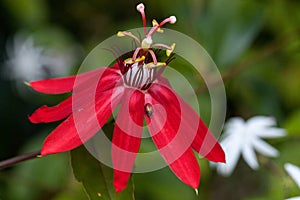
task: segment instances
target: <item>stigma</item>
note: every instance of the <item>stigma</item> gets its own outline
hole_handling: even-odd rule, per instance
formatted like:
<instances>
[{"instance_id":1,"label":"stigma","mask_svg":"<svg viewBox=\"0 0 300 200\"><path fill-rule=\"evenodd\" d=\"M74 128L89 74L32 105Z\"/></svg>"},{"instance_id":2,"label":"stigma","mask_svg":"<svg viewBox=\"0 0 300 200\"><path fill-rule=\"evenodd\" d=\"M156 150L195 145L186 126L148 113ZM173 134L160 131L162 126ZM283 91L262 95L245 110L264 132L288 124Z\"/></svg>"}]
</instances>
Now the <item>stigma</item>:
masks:
<instances>
[{"instance_id":1,"label":"stigma","mask_svg":"<svg viewBox=\"0 0 300 200\"><path fill-rule=\"evenodd\" d=\"M132 57L126 59L124 64L129 64L137 63L141 62L141 60L149 55L152 59L152 62L147 63L146 62L144 66L147 68L151 68L151 69L159 67L166 66L166 63L158 60L156 55L152 48L156 47L166 50L165 51L168 58L173 52L175 47L175 43L168 45L164 44L156 43L153 42L152 37L156 32L161 33L164 31L160 28L167 23L173 24L177 21L175 16L171 16L165 19L161 22L159 23L154 19L152 22L152 27L147 33L147 24L144 4L141 3L136 6L137 11L141 14L142 18L144 31L144 35L145 35L143 39L140 39L134 35L130 32L123 31L119 31L117 34L118 37L122 37L126 36L130 37L136 41L138 45L138 46L134 51Z\"/></svg>"}]
</instances>

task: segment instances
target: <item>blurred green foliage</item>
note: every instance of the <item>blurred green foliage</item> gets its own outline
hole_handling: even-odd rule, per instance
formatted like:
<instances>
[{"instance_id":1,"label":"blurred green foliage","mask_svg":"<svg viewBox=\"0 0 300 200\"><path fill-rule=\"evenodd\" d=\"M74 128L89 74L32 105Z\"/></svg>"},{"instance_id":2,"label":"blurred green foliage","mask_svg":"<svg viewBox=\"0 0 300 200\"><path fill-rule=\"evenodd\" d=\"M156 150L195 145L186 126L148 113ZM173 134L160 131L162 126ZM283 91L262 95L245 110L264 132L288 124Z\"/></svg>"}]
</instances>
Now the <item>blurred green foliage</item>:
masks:
<instances>
[{"instance_id":1,"label":"blurred green foliage","mask_svg":"<svg viewBox=\"0 0 300 200\"><path fill-rule=\"evenodd\" d=\"M92 200L96 200L100 197L104 199L111 200L124 200L122 199L134 200L134 186L131 180L128 181L128 186L124 190L117 194L114 187L112 187L113 183L113 169L101 163L91 155L84 145L80 147L75 149L71 151L71 162L74 175L78 181L82 183L88 196Z\"/></svg>"},{"instance_id":2,"label":"blurred green foliage","mask_svg":"<svg viewBox=\"0 0 300 200\"><path fill-rule=\"evenodd\" d=\"M240 116L246 118L257 115L268 115L276 117L280 126L287 129L289 135L283 139L272 141L281 154L277 159L260 158L260 170L252 171L241 161L233 175L228 178L221 177L209 169L208 162L199 160L202 170L202 177L198 197L192 189L182 183L167 169L145 174L134 174L134 179L136 200L199 199L245 199L249 200L270 199L282 199L294 196L300 196L300 190L283 169L283 164L289 162L300 166L300 91L300 2L295 0L276 0L270 1L248 0L190 0L186 1L176 0L153 1L144 0L148 19L154 17L159 20L170 15L177 15L178 23L167 28L173 28L190 36L202 44L211 56L224 76L227 95L227 117ZM6 44L16 33L23 31L37 36L39 42L51 44L56 43L68 45L80 44L87 53L100 42L116 32L141 26L140 14L134 9L138 1L110 0L67 0L63 1L53 0L1 0L0 5L0 53L1 64L7 60ZM52 199L56 200L79 199L86 199L81 186L72 177L67 154L50 156L26 162L0 172L0 200L25 200ZM45 103L54 104L62 97L37 95L30 90L26 97L20 95L15 88L15 82L6 80L2 75L0 81L0 109L1 115L0 158L4 159L25 152L33 151L41 147L43 140L55 125L34 125L29 123L26 118L35 108ZM200 105L205 121L209 120L209 94L201 89L204 84L201 78L195 76L183 61L175 60L176 69L189 79L193 88L199 92ZM0 64L1 70L5 66Z\"/></svg>"}]
</instances>

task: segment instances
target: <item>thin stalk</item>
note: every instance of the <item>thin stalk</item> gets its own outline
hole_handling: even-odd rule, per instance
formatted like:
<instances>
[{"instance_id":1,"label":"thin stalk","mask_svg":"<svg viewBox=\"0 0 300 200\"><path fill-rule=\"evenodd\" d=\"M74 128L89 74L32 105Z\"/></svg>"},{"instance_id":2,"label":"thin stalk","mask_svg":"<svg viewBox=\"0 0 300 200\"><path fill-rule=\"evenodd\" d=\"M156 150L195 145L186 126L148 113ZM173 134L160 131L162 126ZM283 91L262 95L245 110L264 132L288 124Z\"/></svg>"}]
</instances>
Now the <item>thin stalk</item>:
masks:
<instances>
[{"instance_id":1,"label":"thin stalk","mask_svg":"<svg viewBox=\"0 0 300 200\"><path fill-rule=\"evenodd\" d=\"M11 158L8 159L0 162L0 169L3 169L11 166L18 163L28 160L35 158L36 158L40 155L40 151L41 150L25 154Z\"/></svg>"}]
</instances>

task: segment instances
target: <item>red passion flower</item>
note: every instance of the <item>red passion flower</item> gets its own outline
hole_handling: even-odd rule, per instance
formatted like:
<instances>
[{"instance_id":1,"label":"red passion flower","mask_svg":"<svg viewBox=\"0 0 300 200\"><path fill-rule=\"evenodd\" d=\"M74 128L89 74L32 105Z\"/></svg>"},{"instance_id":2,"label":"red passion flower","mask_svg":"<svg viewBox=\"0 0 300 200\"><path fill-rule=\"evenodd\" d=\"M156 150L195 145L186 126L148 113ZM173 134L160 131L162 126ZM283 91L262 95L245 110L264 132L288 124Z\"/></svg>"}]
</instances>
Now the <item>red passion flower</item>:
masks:
<instances>
[{"instance_id":1,"label":"red passion flower","mask_svg":"<svg viewBox=\"0 0 300 200\"><path fill-rule=\"evenodd\" d=\"M159 23L153 19L153 26L147 33L146 18L143 4L139 4L136 9L141 13L144 27L144 39L140 39L129 32L118 32L118 37L129 36L139 45L126 59L118 58L113 66L100 68L95 70L73 76L33 81L28 84L38 92L49 94L59 94L73 92L70 97L53 107L43 106L36 110L28 119L33 123L46 123L63 120L49 135L45 140L41 152L41 156L68 151L80 146L96 134L107 121L116 107L120 106L113 133L112 144L112 162L114 169L114 186L117 192L123 190L126 186L135 162L141 143L143 125L145 120L152 139L163 158L175 175L184 183L196 189L200 181L200 169L193 150L209 160L215 162L225 162L225 156L222 148L195 111L177 94L173 91L167 79L160 76L173 55L175 44L169 45L153 43L152 36L157 32L164 32L160 28L167 23L176 23L175 15L168 18ZM159 60L158 52L155 48L165 49L168 59L164 62ZM96 87L89 86L96 82Z\"/></svg>"}]
</instances>

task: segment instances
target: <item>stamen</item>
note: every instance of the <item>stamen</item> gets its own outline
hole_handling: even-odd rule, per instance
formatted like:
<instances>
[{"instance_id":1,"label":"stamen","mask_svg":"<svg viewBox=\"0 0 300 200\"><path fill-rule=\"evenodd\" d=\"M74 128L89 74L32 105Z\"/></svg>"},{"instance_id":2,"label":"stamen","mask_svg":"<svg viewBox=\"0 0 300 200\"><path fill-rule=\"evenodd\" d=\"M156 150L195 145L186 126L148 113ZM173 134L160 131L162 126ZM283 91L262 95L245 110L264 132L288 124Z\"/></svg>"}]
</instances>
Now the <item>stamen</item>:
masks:
<instances>
[{"instance_id":1,"label":"stamen","mask_svg":"<svg viewBox=\"0 0 300 200\"><path fill-rule=\"evenodd\" d=\"M172 47L164 44L163 44L158 43L154 44L150 47L160 47L170 50L172 50Z\"/></svg>"},{"instance_id":2,"label":"stamen","mask_svg":"<svg viewBox=\"0 0 300 200\"><path fill-rule=\"evenodd\" d=\"M154 18L152 22L153 27L158 26L160 25L158 23ZM156 32L163 33L164 31L162 29L158 28L156 31Z\"/></svg>"},{"instance_id":3,"label":"stamen","mask_svg":"<svg viewBox=\"0 0 300 200\"><path fill-rule=\"evenodd\" d=\"M136 62L140 62L145 60L145 56L141 56L143 57L136 58L135 61Z\"/></svg>"},{"instance_id":4,"label":"stamen","mask_svg":"<svg viewBox=\"0 0 300 200\"><path fill-rule=\"evenodd\" d=\"M123 31L119 31L117 34L118 37L121 37L128 36L132 38L138 42L139 44L140 45L141 45L141 41L135 36L130 32Z\"/></svg>"},{"instance_id":5,"label":"stamen","mask_svg":"<svg viewBox=\"0 0 300 200\"><path fill-rule=\"evenodd\" d=\"M126 35L121 31L118 31L117 35L118 37L122 37Z\"/></svg>"},{"instance_id":6,"label":"stamen","mask_svg":"<svg viewBox=\"0 0 300 200\"><path fill-rule=\"evenodd\" d=\"M155 53L151 50L149 50L147 51L151 54L153 61L154 64L157 64L157 61Z\"/></svg>"},{"instance_id":7,"label":"stamen","mask_svg":"<svg viewBox=\"0 0 300 200\"><path fill-rule=\"evenodd\" d=\"M168 23L174 24L176 21L176 17L174 16L169 16L171 17L167 18L164 20L157 26L152 27L152 28L147 35L147 37L151 37L157 30L165 24Z\"/></svg>"},{"instance_id":8,"label":"stamen","mask_svg":"<svg viewBox=\"0 0 300 200\"><path fill-rule=\"evenodd\" d=\"M143 3L139 3L141 4L138 4L136 8L141 14L144 28L144 34L146 35L147 34L146 29L146 21L145 10L144 12L145 7Z\"/></svg>"},{"instance_id":9,"label":"stamen","mask_svg":"<svg viewBox=\"0 0 300 200\"><path fill-rule=\"evenodd\" d=\"M141 49L139 46L137 49L136 47L136 51L135 49L132 59L135 60L136 60L136 58L138 54Z\"/></svg>"},{"instance_id":10,"label":"stamen","mask_svg":"<svg viewBox=\"0 0 300 200\"><path fill-rule=\"evenodd\" d=\"M137 62L140 62L145 60L145 56L141 56L143 57L135 58L137 59L129 58L124 60L125 65L126 64L130 64L128 65L133 64Z\"/></svg>"},{"instance_id":11,"label":"stamen","mask_svg":"<svg viewBox=\"0 0 300 200\"><path fill-rule=\"evenodd\" d=\"M164 66L166 66L166 63L164 62L157 62L155 65L152 61L151 63L147 63L144 67L145 68L150 68L150 69L159 67Z\"/></svg>"},{"instance_id":12,"label":"stamen","mask_svg":"<svg viewBox=\"0 0 300 200\"><path fill-rule=\"evenodd\" d=\"M158 44L154 44L150 47L161 47L166 49L166 55L169 57L172 52L173 52L176 45L174 42L171 46L169 46L164 44L156 43Z\"/></svg>"},{"instance_id":13,"label":"stamen","mask_svg":"<svg viewBox=\"0 0 300 200\"><path fill-rule=\"evenodd\" d=\"M171 46L171 49L167 49L166 51L166 55L169 57L174 50L176 45L174 42Z\"/></svg>"},{"instance_id":14,"label":"stamen","mask_svg":"<svg viewBox=\"0 0 300 200\"><path fill-rule=\"evenodd\" d=\"M135 63L133 59L131 58L127 58L129 59L125 59L124 62L126 64L130 64L128 65L133 64Z\"/></svg>"}]
</instances>

